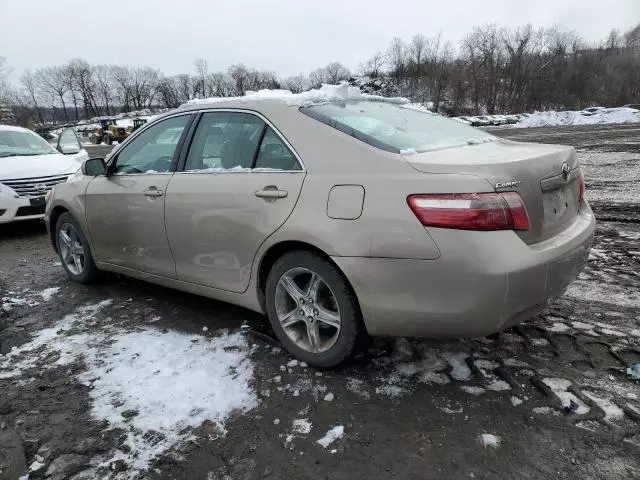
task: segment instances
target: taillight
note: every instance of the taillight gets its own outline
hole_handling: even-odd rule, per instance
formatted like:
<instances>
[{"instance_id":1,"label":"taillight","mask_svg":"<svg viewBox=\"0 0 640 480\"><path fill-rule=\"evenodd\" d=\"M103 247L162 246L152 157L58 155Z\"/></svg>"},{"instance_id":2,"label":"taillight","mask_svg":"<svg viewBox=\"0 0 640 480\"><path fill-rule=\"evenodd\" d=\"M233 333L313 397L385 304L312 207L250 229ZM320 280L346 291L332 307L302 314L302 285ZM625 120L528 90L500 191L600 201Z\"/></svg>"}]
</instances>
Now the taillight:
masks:
<instances>
[{"instance_id":1,"label":"taillight","mask_svg":"<svg viewBox=\"0 0 640 480\"><path fill-rule=\"evenodd\" d=\"M527 230L529 226L528 216L522 199L518 193L514 192L496 193L452 194L426 194L410 195L407 199L408 204L415 215L424 226L468 230L490 231L499 230Z\"/></svg>"},{"instance_id":2,"label":"taillight","mask_svg":"<svg viewBox=\"0 0 640 480\"><path fill-rule=\"evenodd\" d=\"M579 191L578 200L580 203L583 199L584 201L585 193L585 184L584 177L582 171L580 171L579 180Z\"/></svg>"}]
</instances>

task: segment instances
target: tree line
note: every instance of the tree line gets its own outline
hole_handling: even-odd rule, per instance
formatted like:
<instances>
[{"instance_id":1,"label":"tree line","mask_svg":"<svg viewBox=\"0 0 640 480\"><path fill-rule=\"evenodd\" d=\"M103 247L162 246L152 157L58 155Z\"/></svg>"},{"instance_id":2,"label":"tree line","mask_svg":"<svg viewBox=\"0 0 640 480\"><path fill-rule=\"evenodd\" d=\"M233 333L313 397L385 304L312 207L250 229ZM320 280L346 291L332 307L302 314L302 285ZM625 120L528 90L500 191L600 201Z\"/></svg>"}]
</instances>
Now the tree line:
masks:
<instances>
[{"instance_id":1,"label":"tree line","mask_svg":"<svg viewBox=\"0 0 640 480\"><path fill-rule=\"evenodd\" d=\"M440 34L431 38L418 33L407 41L395 37L386 50L375 53L352 73L338 61L304 74L281 78L274 72L253 69L241 64L233 65L222 71L210 71L206 59L195 59L191 73L167 76L157 69L146 66L94 65L77 58L65 64L28 70L21 75L18 85L10 85L7 80L9 69L0 57L0 103L11 106L19 124L74 122L85 118L153 108L174 108L191 99L217 96L221 97L244 95L247 91L268 88L282 88L298 92L346 80L371 93L403 96L446 114L512 113L550 109L578 109L593 105L621 105L627 103L640 103L640 24L624 33L614 30L598 44L590 45L575 33L559 28L536 28L530 25L512 28L491 24L476 27L455 47Z\"/></svg>"}]
</instances>

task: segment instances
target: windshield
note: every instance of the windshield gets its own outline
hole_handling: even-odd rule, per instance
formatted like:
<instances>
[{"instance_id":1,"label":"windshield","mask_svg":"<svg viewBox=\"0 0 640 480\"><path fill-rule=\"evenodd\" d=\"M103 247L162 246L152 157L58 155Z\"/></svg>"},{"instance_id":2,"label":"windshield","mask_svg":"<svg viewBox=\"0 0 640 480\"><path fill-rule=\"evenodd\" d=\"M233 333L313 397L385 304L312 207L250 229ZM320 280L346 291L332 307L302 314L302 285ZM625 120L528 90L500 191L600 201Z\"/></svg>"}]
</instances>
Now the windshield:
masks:
<instances>
[{"instance_id":1,"label":"windshield","mask_svg":"<svg viewBox=\"0 0 640 480\"><path fill-rule=\"evenodd\" d=\"M384 102L364 101L355 101L351 102L338 102L299 108L300 111L324 123L376 147L390 152L407 154L477 144L493 141L497 138L483 131L442 116L407 106Z\"/></svg>"},{"instance_id":2,"label":"windshield","mask_svg":"<svg viewBox=\"0 0 640 480\"><path fill-rule=\"evenodd\" d=\"M0 158L15 156L25 156L38 155L55 154L59 153L54 148L38 135L30 131L10 130L0 130Z\"/></svg>"}]
</instances>

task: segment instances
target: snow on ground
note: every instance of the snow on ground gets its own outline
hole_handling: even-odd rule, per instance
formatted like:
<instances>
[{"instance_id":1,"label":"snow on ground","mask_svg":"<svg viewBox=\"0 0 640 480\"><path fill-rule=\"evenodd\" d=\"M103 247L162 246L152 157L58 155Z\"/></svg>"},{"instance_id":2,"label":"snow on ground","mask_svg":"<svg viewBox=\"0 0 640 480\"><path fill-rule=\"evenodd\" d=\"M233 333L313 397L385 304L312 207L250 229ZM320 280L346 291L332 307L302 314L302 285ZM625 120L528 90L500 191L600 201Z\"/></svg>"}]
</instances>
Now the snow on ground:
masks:
<instances>
[{"instance_id":1,"label":"snow on ground","mask_svg":"<svg viewBox=\"0 0 640 480\"><path fill-rule=\"evenodd\" d=\"M258 400L249 384L253 375L253 365L249 358L250 349L243 333L226 333L213 338L170 331L164 333L152 328L130 331L110 327L96 330L94 319L100 310L112 302L106 301L79 308L49 328L42 330L29 342L0 358L0 378L11 378L25 374L33 368L44 369L62 366L82 361L85 367L77 380L91 387L90 394L92 401L91 413L96 420L108 422L107 429L121 428L126 434L129 452L115 451L105 465L116 459L126 459L133 472L145 470L156 456L182 444L191 438L190 428L196 428L208 419L224 434L224 422L233 411L247 411L257 406ZM90 334L82 331L88 325L92 325Z\"/></svg>"},{"instance_id":2,"label":"snow on ground","mask_svg":"<svg viewBox=\"0 0 640 480\"><path fill-rule=\"evenodd\" d=\"M545 127L579 125L610 124L631 123L640 122L640 111L634 109L623 107L618 108L608 108L589 116L583 114L579 111L556 111L536 112L527 117L517 124L512 126L516 128Z\"/></svg>"},{"instance_id":3,"label":"snow on ground","mask_svg":"<svg viewBox=\"0 0 640 480\"><path fill-rule=\"evenodd\" d=\"M482 434L478 437L480 442L486 449L486 447L490 447L497 448L500 444L502 442L501 437L498 436L493 434Z\"/></svg>"},{"instance_id":4,"label":"snow on ground","mask_svg":"<svg viewBox=\"0 0 640 480\"><path fill-rule=\"evenodd\" d=\"M326 435L316 442L326 449L330 444L339 439L343 437L344 433L344 426L340 425L332 428L325 434Z\"/></svg>"},{"instance_id":5,"label":"snow on ground","mask_svg":"<svg viewBox=\"0 0 640 480\"><path fill-rule=\"evenodd\" d=\"M593 392L586 390L581 392L590 399L604 411L605 415L605 419L610 420L619 420L623 419L625 414L623 410L608 399L602 397Z\"/></svg>"},{"instance_id":6,"label":"snow on ground","mask_svg":"<svg viewBox=\"0 0 640 480\"><path fill-rule=\"evenodd\" d=\"M577 153L580 164L584 172L587 189L586 194L588 200L592 200L616 202L637 202L640 197L640 184L637 180L640 176L640 153L624 152L589 151L580 149ZM606 142L601 147L606 148Z\"/></svg>"},{"instance_id":7,"label":"snow on ground","mask_svg":"<svg viewBox=\"0 0 640 480\"><path fill-rule=\"evenodd\" d=\"M60 289L60 287L52 287L50 288L44 289L40 294L42 297L44 301L48 301L52 299L55 294L57 294Z\"/></svg>"},{"instance_id":8,"label":"snow on ground","mask_svg":"<svg viewBox=\"0 0 640 480\"><path fill-rule=\"evenodd\" d=\"M561 378L544 378L543 381L552 391L558 398L561 402L563 407L569 409L580 415L588 413L591 409L575 395L568 390L572 383L571 381Z\"/></svg>"},{"instance_id":9,"label":"snow on ground","mask_svg":"<svg viewBox=\"0 0 640 480\"><path fill-rule=\"evenodd\" d=\"M623 286L603 282L597 283L579 278L569 286L565 294L566 296L587 301L594 301L632 308L640 309L640 292L634 292Z\"/></svg>"},{"instance_id":10,"label":"snow on ground","mask_svg":"<svg viewBox=\"0 0 640 480\"><path fill-rule=\"evenodd\" d=\"M320 89L314 89L300 93L295 94L288 90L275 89L271 90L267 89L256 91L247 91L245 96L239 97L214 97L203 99L192 99L182 106L203 105L222 102L255 101L262 100L277 100L282 101L291 106L307 106L334 101L361 100L370 100L401 104L409 103L407 99L399 97L385 97L363 93L358 87L350 86L347 82L343 82L338 85L332 85L324 84Z\"/></svg>"}]
</instances>

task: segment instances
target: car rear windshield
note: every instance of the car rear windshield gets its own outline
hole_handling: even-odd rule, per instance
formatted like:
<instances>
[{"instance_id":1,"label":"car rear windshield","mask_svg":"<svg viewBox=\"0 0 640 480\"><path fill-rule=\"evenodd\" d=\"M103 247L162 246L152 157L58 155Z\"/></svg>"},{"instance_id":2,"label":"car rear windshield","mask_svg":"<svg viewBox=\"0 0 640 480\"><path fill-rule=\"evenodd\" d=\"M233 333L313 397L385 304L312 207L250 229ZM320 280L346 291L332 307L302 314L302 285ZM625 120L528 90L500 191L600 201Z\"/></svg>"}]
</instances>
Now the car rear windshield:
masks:
<instances>
[{"instance_id":1,"label":"car rear windshield","mask_svg":"<svg viewBox=\"0 0 640 480\"><path fill-rule=\"evenodd\" d=\"M307 115L373 146L389 152L407 154L464 146L493 141L497 138L485 132L436 114L414 108L410 106L379 101L347 101L329 103L299 108L301 112Z\"/></svg>"}]
</instances>

